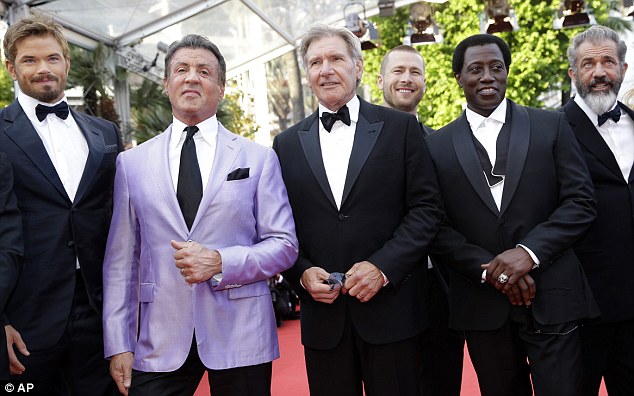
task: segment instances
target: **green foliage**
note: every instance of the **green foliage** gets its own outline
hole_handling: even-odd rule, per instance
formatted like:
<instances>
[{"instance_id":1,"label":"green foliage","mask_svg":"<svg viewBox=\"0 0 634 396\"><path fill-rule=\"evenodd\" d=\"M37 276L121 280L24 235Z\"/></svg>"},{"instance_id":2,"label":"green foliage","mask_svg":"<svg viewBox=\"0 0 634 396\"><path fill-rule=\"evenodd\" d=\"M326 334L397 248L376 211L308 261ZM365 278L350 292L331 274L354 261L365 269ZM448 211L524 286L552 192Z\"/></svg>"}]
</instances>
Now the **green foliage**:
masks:
<instances>
[{"instance_id":1,"label":"green foliage","mask_svg":"<svg viewBox=\"0 0 634 396\"><path fill-rule=\"evenodd\" d=\"M133 130L132 134L137 142L141 143L164 131L168 125L172 123L172 115L169 101L163 90L163 87L150 80L143 80L142 84L136 88L132 88L130 93L131 115L133 122Z\"/></svg>"},{"instance_id":2,"label":"green foliage","mask_svg":"<svg viewBox=\"0 0 634 396\"><path fill-rule=\"evenodd\" d=\"M121 120L115 109L114 102L108 88L117 76L113 50L100 42L93 52L74 45L70 45L71 66L68 79L68 88L79 86L83 89L84 106L83 111L89 114L109 120L119 125Z\"/></svg>"},{"instance_id":3,"label":"green foliage","mask_svg":"<svg viewBox=\"0 0 634 396\"><path fill-rule=\"evenodd\" d=\"M162 86L145 79L140 87L132 88L130 98L133 123L133 135L137 143L141 143L164 131L172 122L171 106ZM226 128L237 134L253 139L257 128L253 115L246 113L241 106L244 96L242 92L236 90L232 91L227 90L224 99L220 102L217 112L217 118Z\"/></svg>"},{"instance_id":4,"label":"green foliage","mask_svg":"<svg viewBox=\"0 0 634 396\"><path fill-rule=\"evenodd\" d=\"M225 92L224 98L220 103L217 112L217 119L228 129L237 134L253 140L258 129L258 126L255 121L254 115L246 112L241 105L245 100L245 93L236 89L229 89L233 87L231 81L227 81L228 86ZM253 104L253 98L247 94L246 100L249 104ZM252 108L251 105L246 107Z\"/></svg>"},{"instance_id":5,"label":"green foliage","mask_svg":"<svg viewBox=\"0 0 634 396\"><path fill-rule=\"evenodd\" d=\"M3 108L10 104L14 99L13 79L6 68L2 66L0 69L0 108Z\"/></svg>"},{"instance_id":6,"label":"green foliage","mask_svg":"<svg viewBox=\"0 0 634 396\"><path fill-rule=\"evenodd\" d=\"M571 89L567 74L568 65L566 50L571 37L587 27L553 30L553 19L561 0L509 0L510 5L515 9L520 27L519 31L499 34L510 46L512 53L512 63L508 80L507 97L521 104L536 107L545 107L540 97L547 92ZM479 15L484 9L484 2L471 0L452 0L446 3L435 6L434 17L444 35L444 43L418 47L426 62L427 91L419 108L419 118L433 128L442 127L460 115L465 102L463 94L456 82L451 69L451 60L454 48L463 39L479 32ZM363 52L365 61L363 83L370 87L373 102L382 103L382 93L377 89L376 78L379 72L381 59L388 50L402 43L402 39L409 15L409 7L401 7L391 18L372 17L381 34L382 44L378 49ZM608 15L610 4L604 0L590 0L585 3L593 9L598 22L608 25L614 22ZM628 26L610 26L622 30Z\"/></svg>"}]
</instances>

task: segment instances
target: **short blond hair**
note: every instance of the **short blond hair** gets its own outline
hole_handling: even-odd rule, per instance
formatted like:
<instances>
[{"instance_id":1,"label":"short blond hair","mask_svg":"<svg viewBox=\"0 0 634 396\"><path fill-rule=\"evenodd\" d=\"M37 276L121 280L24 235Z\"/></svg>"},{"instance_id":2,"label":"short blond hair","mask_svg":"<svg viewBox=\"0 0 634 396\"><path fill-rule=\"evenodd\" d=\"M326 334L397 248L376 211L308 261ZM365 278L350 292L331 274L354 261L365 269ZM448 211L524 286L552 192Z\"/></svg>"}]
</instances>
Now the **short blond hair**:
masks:
<instances>
[{"instance_id":1,"label":"short blond hair","mask_svg":"<svg viewBox=\"0 0 634 396\"><path fill-rule=\"evenodd\" d=\"M62 49L63 56L68 60L70 59L68 43L63 33L63 27L57 23L50 17L38 12L29 17L24 18L11 25L7 30L3 42L3 46L5 57L12 65L15 61L17 53L17 45L20 40L33 36L38 37L50 35L58 42Z\"/></svg>"}]
</instances>

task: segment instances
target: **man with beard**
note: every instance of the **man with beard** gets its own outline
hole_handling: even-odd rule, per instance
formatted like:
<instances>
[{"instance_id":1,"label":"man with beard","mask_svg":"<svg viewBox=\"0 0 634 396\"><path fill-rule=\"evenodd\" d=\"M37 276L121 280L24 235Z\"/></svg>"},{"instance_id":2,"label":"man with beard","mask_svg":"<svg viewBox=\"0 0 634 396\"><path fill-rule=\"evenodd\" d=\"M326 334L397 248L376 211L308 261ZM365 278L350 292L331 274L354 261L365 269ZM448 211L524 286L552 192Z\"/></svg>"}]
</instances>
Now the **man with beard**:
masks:
<instances>
[{"instance_id":1,"label":"man with beard","mask_svg":"<svg viewBox=\"0 0 634 396\"><path fill-rule=\"evenodd\" d=\"M61 26L42 14L23 19L10 26L4 37L4 51L7 69L20 88L18 99L0 112L0 144L14 170L14 190L22 217L24 236L24 257L17 284L8 301L3 319L7 338L10 368L14 380L36 382L37 389L41 395L111 395L115 391L104 356L101 320L102 300L102 264L110 220L116 157L122 146L116 124L70 110L64 92L70 66L69 49Z\"/></svg>"},{"instance_id":2,"label":"man with beard","mask_svg":"<svg viewBox=\"0 0 634 396\"><path fill-rule=\"evenodd\" d=\"M433 266L430 259L422 265L428 266L424 301L429 311L430 328L422 334L421 342L423 347L421 374L422 395L460 395L464 348L464 336L462 332L453 330L448 327L449 310L447 298L448 284L448 275L445 267ZM410 113L418 118L417 108L426 90L425 61L417 49L408 45L399 45L386 53L381 63L380 73L377 77L377 85L383 91L384 106ZM421 129L426 136L434 130L420 122Z\"/></svg>"},{"instance_id":3,"label":"man with beard","mask_svg":"<svg viewBox=\"0 0 634 396\"><path fill-rule=\"evenodd\" d=\"M594 184L597 198L597 219L584 237L575 245L575 250L583 265L601 312L600 320L588 324L582 328L582 351L584 366L584 395L598 395L602 376L609 394L626 395L634 394L634 267L634 175L631 170L634 162L634 112L616 99L628 66L625 62L627 46L612 29L601 26L594 26L572 38L568 53L570 65L569 75L574 83L578 94L562 108L580 144Z\"/></svg>"}]
</instances>

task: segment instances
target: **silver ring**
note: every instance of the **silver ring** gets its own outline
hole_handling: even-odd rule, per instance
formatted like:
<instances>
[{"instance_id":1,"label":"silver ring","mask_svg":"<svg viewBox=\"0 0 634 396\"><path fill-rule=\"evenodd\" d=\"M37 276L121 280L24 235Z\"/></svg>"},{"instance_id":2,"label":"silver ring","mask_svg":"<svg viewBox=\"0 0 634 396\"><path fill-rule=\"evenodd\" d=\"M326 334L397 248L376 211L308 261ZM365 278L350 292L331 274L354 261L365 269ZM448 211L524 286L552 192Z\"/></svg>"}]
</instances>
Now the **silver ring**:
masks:
<instances>
[{"instance_id":1,"label":"silver ring","mask_svg":"<svg viewBox=\"0 0 634 396\"><path fill-rule=\"evenodd\" d=\"M184 274L184 268L181 268L180 271L183 276Z\"/></svg>"},{"instance_id":2,"label":"silver ring","mask_svg":"<svg viewBox=\"0 0 634 396\"><path fill-rule=\"evenodd\" d=\"M507 282L509 278L506 274L502 273L503 274L500 274L498 278L497 277L498 282L503 284Z\"/></svg>"}]
</instances>

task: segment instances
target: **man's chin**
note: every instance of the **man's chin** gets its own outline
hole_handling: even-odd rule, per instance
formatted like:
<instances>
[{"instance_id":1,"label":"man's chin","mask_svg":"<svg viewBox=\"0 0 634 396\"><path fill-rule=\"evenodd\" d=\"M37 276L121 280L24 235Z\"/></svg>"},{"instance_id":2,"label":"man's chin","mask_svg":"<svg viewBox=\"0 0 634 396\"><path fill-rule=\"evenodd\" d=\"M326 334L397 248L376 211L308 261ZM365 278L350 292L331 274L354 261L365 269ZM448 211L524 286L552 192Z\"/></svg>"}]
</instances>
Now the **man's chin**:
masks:
<instances>
[{"instance_id":1,"label":"man's chin","mask_svg":"<svg viewBox=\"0 0 634 396\"><path fill-rule=\"evenodd\" d=\"M587 94L584 98L587 105L597 114L602 114L610 110L613 106L617 99L617 95L611 90L609 91L593 91Z\"/></svg>"}]
</instances>

